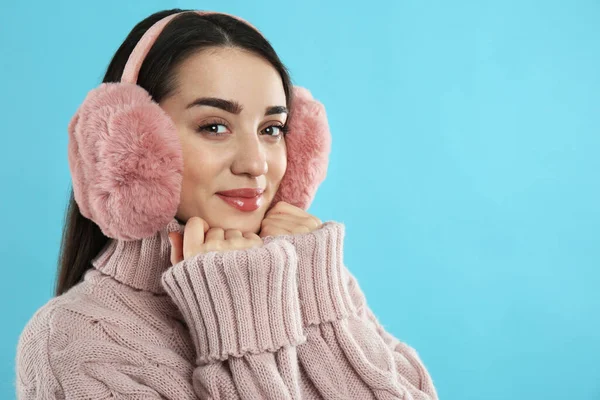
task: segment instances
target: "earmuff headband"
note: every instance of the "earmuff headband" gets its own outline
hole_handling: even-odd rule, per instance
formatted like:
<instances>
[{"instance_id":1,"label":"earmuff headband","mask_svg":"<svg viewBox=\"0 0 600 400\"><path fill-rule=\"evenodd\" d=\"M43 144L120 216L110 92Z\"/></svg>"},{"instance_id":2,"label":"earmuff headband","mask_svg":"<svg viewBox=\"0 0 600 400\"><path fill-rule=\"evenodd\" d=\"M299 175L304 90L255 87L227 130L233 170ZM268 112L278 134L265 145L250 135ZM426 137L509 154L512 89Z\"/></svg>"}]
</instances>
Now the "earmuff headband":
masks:
<instances>
[{"instance_id":1,"label":"earmuff headband","mask_svg":"<svg viewBox=\"0 0 600 400\"><path fill-rule=\"evenodd\" d=\"M179 15L190 11L185 11L169 15L158 21L146 31L133 50L128 59L122 75L121 82L136 84L139 72L142 64L147 54L167 24L175 17ZM207 15L214 14L227 15L247 24L258 32L258 29L248 22L243 19L233 15L208 11L191 11L201 15Z\"/></svg>"}]
</instances>

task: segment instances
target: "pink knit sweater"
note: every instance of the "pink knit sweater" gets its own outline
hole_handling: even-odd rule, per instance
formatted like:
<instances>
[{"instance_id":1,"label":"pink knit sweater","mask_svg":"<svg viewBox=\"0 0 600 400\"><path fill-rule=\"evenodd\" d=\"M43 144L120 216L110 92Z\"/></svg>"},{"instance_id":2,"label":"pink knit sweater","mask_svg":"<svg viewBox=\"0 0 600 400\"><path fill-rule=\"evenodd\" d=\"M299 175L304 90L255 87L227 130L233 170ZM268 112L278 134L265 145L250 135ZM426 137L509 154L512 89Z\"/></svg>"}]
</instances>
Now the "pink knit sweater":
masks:
<instances>
[{"instance_id":1,"label":"pink knit sweater","mask_svg":"<svg viewBox=\"0 0 600 400\"><path fill-rule=\"evenodd\" d=\"M182 231L184 226L174 220L154 237L130 242L111 240L95 259L81 282L62 295L51 299L32 316L19 338L16 362L16 388L19 399L353 399L438 399L432 380L416 352L385 331L368 306L356 280L343 263L344 224L333 221L326 222L323 227L310 233L265 238L263 247L249 249L199 254L171 267L167 232Z\"/></svg>"}]
</instances>

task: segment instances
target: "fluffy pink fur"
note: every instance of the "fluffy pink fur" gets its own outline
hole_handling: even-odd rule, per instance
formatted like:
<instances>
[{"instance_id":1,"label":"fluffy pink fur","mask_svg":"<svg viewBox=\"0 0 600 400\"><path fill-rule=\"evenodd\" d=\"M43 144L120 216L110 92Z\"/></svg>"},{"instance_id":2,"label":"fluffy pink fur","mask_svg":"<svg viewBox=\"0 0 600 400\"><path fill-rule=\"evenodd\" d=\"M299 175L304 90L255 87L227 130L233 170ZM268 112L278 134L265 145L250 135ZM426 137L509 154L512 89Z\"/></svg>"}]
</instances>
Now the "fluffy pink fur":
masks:
<instances>
[{"instance_id":1,"label":"fluffy pink fur","mask_svg":"<svg viewBox=\"0 0 600 400\"><path fill-rule=\"evenodd\" d=\"M286 136L287 156L288 160L287 169L279 188L271 205L272 207L278 201L283 200L307 211L312 202L319 186L324 180L326 176L331 145L331 137L328 122L323 104L313 98L312 94L307 89L294 85L289 126L290 130Z\"/></svg>"},{"instance_id":2,"label":"fluffy pink fur","mask_svg":"<svg viewBox=\"0 0 600 400\"><path fill-rule=\"evenodd\" d=\"M126 240L133 240L150 236L170 222L176 213L180 199L183 165L182 151L175 125L171 119L144 89L134 84L120 83L105 83L90 92L69 124L69 163L72 172L74 195L82 214L97 223L106 236Z\"/></svg>"},{"instance_id":3,"label":"fluffy pink fur","mask_svg":"<svg viewBox=\"0 0 600 400\"><path fill-rule=\"evenodd\" d=\"M183 167L182 149L174 123L144 89L132 83L104 83L89 93L68 126L69 135L68 156L73 182L74 196L82 214L97 223L106 236L123 240L134 240L151 236L170 222L175 216L180 199ZM319 186L326 176L331 140L328 123L323 105L314 99L308 90L296 86L292 97L289 130L286 140L288 159L287 170L272 204L282 200L306 210L310 205Z\"/></svg>"}]
</instances>

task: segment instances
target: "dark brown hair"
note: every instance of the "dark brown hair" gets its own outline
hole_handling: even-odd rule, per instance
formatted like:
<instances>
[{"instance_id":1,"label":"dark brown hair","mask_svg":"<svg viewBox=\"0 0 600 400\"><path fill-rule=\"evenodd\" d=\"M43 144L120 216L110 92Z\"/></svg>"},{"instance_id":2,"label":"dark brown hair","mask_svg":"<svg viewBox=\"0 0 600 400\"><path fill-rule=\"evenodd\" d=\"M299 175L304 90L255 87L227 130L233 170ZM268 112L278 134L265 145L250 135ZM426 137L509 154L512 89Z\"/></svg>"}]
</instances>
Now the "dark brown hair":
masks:
<instances>
[{"instance_id":1,"label":"dark brown hair","mask_svg":"<svg viewBox=\"0 0 600 400\"><path fill-rule=\"evenodd\" d=\"M288 110L291 107L292 85L288 70L284 66L268 41L253 28L235 18L222 14L200 15L196 13L184 13L174 18L164 29L148 53L141 67L137 83L147 91L157 103L169 95L175 90L175 75L176 67L189 56L207 47L237 47L257 54L272 64L281 76L286 97ZM55 290L57 296L67 291L81 280L86 270L90 269L92 259L100 252L109 240L101 231L97 224L82 215L76 202L72 188L65 216L64 226L58 264L58 271ZM137 24L128 35L113 57L107 69L103 82L119 82L128 57L142 36L154 23L171 14L190 10L172 9L154 13Z\"/></svg>"}]
</instances>

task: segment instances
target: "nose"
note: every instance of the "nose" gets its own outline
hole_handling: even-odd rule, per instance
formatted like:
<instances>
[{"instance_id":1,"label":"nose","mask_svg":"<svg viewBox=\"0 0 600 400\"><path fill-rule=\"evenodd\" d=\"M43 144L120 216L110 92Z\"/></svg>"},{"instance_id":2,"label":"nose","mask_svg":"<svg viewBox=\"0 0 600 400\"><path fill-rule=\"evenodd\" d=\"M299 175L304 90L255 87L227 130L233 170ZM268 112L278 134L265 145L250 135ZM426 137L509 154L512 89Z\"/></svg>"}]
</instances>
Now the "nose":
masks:
<instances>
[{"instance_id":1,"label":"nose","mask_svg":"<svg viewBox=\"0 0 600 400\"><path fill-rule=\"evenodd\" d=\"M238 143L236 156L231 168L233 174L246 174L253 177L266 174L268 169L267 160L267 150L258 133L244 133L239 135L238 136Z\"/></svg>"}]
</instances>

